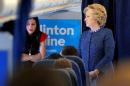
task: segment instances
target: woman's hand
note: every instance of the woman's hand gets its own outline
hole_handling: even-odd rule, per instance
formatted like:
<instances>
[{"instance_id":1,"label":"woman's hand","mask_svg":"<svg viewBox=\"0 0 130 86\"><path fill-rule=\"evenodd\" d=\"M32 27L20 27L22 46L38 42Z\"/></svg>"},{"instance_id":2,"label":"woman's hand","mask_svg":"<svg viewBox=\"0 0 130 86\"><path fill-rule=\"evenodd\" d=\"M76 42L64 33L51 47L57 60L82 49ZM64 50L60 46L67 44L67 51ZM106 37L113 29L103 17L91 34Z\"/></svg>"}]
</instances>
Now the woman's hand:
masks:
<instances>
[{"instance_id":1,"label":"woman's hand","mask_svg":"<svg viewBox=\"0 0 130 86\"><path fill-rule=\"evenodd\" d=\"M91 71L90 70L89 75L93 80L93 78L97 78L99 74L99 70L97 69L93 70L95 71Z\"/></svg>"},{"instance_id":2,"label":"woman's hand","mask_svg":"<svg viewBox=\"0 0 130 86\"><path fill-rule=\"evenodd\" d=\"M27 61L31 60L30 56L26 54L22 54L22 56L21 60L23 61Z\"/></svg>"},{"instance_id":3,"label":"woman's hand","mask_svg":"<svg viewBox=\"0 0 130 86\"><path fill-rule=\"evenodd\" d=\"M22 56L21 60L24 61L29 61L36 62L41 60L41 54L39 53L34 55L22 54Z\"/></svg>"}]
</instances>

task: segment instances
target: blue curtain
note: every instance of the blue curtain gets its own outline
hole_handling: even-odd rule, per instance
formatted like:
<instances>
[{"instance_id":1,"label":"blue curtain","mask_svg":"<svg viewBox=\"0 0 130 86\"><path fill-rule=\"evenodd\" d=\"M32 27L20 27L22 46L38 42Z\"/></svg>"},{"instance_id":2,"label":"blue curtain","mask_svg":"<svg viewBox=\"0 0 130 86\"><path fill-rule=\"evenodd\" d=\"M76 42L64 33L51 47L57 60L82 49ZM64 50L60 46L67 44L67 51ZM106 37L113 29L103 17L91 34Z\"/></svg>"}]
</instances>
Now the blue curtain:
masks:
<instances>
[{"instance_id":1,"label":"blue curtain","mask_svg":"<svg viewBox=\"0 0 130 86\"><path fill-rule=\"evenodd\" d=\"M82 0L82 31L86 31L84 30L89 29L85 27L84 18L83 9L88 5L94 3L99 3L105 6L107 10L108 16L107 23L105 27L106 27L110 28L113 32L115 38L116 46L115 53L115 57L113 57L117 60L121 60L125 58L130 58L130 15L129 17L130 13L129 7L130 5L130 0Z\"/></svg>"},{"instance_id":2,"label":"blue curtain","mask_svg":"<svg viewBox=\"0 0 130 86\"><path fill-rule=\"evenodd\" d=\"M114 14L115 18L115 23L116 29L115 27L116 31L116 38L118 49L118 51L119 55L118 53L119 60L122 60L122 58L130 58L130 12L129 8L130 4L130 0L115 0L115 8L116 6L115 11L115 16Z\"/></svg>"},{"instance_id":3,"label":"blue curtain","mask_svg":"<svg viewBox=\"0 0 130 86\"><path fill-rule=\"evenodd\" d=\"M21 0L21 4L20 2L17 16L18 17L15 23L17 23L15 25L14 34L13 49L13 54L14 60L13 58L14 63L14 67L17 66L19 66L21 58L20 59L21 55L23 46L24 48L25 41L25 37L26 37L25 33L26 29L25 30L26 26L26 21L29 13L31 9L31 0Z\"/></svg>"}]
</instances>

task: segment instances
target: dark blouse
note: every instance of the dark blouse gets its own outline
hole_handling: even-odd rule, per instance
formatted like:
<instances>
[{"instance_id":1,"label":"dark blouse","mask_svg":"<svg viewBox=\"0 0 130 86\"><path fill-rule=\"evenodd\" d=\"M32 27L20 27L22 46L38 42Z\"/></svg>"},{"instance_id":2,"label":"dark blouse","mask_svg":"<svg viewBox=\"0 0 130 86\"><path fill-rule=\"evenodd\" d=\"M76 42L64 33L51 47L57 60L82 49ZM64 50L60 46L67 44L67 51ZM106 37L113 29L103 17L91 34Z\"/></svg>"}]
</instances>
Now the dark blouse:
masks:
<instances>
[{"instance_id":1,"label":"dark blouse","mask_svg":"<svg viewBox=\"0 0 130 86\"><path fill-rule=\"evenodd\" d=\"M40 34L35 37L29 37L26 42L24 50L24 52L22 53L34 55L35 54L39 53L40 42L44 42L47 38L47 35L45 33L41 32L40 33Z\"/></svg>"}]
</instances>

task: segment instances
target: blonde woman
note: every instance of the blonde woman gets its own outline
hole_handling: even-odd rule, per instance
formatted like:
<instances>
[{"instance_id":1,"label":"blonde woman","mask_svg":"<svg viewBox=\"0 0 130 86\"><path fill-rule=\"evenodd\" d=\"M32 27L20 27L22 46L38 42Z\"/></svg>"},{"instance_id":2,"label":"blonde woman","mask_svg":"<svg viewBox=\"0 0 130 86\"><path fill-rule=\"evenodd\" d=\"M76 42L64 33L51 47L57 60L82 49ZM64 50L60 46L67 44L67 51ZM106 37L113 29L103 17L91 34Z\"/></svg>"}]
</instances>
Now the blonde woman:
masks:
<instances>
[{"instance_id":1,"label":"blonde woman","mask_svg":"<svg viewBox=\"0 0 130 86\"><path fill-rule=\"evenodd\" d=\"M113 70L112 59L113 61L114 49L115 45L112 32L110 29L106 28L104 28L107 18L107 15L105 7L103 5L94 3L95 4L88 5L84 10L85 18L84 20L86 24L86 27L89 27L90 29L82 33L80 40L79 49L80 56L82 59L85 65L86 74L88 71L91 78L92 82L95 82L95 83L92 83L92 86L96 86L96 79L101 76L98 75L103 75L108 73L108 72Z\"/></svg>"}]
</instances>

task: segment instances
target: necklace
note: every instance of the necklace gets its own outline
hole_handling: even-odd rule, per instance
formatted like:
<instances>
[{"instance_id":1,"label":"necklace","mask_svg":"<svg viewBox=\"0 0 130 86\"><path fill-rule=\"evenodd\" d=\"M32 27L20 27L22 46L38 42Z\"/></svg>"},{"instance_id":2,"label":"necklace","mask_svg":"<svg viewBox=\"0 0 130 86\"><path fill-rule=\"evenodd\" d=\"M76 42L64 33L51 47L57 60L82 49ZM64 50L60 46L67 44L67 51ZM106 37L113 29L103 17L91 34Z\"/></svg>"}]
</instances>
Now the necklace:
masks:
<instances>
[{"instance_id":1,"label":"necklace","mask_svg":"<svg viewBox=\"0 0 130 86\"><path fill-rule=\"evenodd\" d=\"M29 55L31 55L32 43L29 50Z\"/></svg>"}]
</instances>

